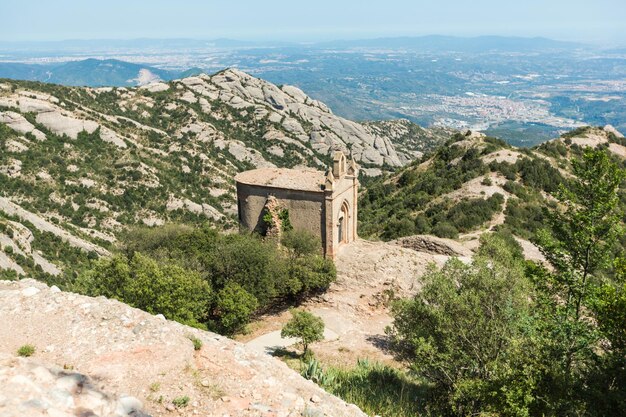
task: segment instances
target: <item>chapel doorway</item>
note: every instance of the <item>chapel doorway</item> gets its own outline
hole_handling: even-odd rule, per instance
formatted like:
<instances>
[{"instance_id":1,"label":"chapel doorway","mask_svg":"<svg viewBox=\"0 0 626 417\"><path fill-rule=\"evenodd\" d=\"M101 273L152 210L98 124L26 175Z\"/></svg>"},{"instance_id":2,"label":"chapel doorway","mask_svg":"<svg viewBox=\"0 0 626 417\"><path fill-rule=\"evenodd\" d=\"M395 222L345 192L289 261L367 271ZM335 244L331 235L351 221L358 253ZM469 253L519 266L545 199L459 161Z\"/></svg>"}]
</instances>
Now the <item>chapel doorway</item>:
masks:
<instances>
[{"instance_id":1,"label":"chapel doorway","mask_svg":"<svg viewBox=\"0 0 626 417\"><path fill-rule=\"evenodd\" d=\"M348 206L345 201L342 205L338 223L338 241L341 245L341 243L347 243L349 240L349 235L348 237L349 229L348 225L349 213Z\"/></svg>"}]
</instances>

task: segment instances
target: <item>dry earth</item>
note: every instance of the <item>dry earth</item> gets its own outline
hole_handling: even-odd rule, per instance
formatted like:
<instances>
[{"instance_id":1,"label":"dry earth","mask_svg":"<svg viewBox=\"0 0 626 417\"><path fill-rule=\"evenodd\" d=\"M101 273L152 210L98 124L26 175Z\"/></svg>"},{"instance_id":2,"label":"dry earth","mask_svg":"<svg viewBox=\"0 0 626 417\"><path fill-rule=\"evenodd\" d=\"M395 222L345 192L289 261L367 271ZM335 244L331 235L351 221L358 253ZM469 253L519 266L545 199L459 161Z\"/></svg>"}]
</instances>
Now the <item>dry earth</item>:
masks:
<instances>
[{"instance_id":1,"label":"dry earth","mask_svg":"<svg viewBox=\"0 0 626 417\"><path fill-rule=\"evenodd\" d=\"M367 358L387 363L394 364L392 355L386 350L387 340L384 329L392 322L388 307L391 297L406 297L416 293L420 288L419 278L427 269L428 265L433 263L440 266L452 255L468 260L471 252L456 242L429 236L420 236L424 240L417 244L406 239L389 243L360 240L340 248L336 262L338 273L337 280L324 295L308 300L301 307L321 317L330 333L334 336L311 346L317 355L324 363L349 366L354 364L357 358ZM251 326L251 332L238 338L249 345L258 347L259 342L267 342L266 335L278 331L290 318L290 312L265 316ZM270 339L269 348L280 344L275 339Z\"/></svg>"}]
</instances>

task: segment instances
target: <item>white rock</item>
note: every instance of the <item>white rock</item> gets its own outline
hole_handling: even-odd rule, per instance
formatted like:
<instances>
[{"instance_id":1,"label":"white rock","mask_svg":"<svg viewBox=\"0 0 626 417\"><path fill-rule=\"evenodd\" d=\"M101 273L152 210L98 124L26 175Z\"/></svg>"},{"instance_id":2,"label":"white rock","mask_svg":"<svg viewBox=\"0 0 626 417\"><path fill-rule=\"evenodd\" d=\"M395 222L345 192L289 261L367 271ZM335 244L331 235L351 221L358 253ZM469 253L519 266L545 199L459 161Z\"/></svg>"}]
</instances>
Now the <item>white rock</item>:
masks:
<instances>
[{"instance_id":1,"label":"white rock","mask_svg":"<svg viewBox=\"0 0 626 417\"><path fill-rule=\"evenodd\" d=\"M35 287L29 287L22 290L22 295L26 297L30 297L35 295L40 292L40 289L39 289Z\"/></svg>"}]
</instances>

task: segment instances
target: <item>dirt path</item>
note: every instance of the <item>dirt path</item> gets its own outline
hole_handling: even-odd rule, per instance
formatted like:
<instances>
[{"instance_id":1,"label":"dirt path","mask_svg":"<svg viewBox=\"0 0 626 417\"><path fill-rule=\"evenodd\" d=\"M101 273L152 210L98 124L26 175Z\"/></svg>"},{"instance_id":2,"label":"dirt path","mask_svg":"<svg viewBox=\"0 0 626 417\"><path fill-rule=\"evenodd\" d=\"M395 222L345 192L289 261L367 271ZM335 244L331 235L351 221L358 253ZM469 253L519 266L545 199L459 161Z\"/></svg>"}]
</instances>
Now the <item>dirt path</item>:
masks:
<instances>
[{"instance_id":1,"label":"dirt path","mask_svg":"<svg viewBox=\"0 0 626 417\"><path fill-rule=\"evenodd\" d=\"M313 344L312 348L317 356L325 363L336 365L353 365L358 358L367 358L388 363L393 363L393 357L387 352L385 329L392 321L388 307L389 300L394 297L411 295L420 289L419 278L431 263L441 265L450 257L420 252L389 243L359 240L340 249L336 262L338 273L338 279L325 294L308 301L301 307L322 318L329 333L323 341ZM251 332L247 335L237 338L249 346L263 350L274 346L283 347L290 346L294 341L280 339L280 328L292 317L288 311L278 314L265 316L253 324Z\"/></svg>"}]
</instances>

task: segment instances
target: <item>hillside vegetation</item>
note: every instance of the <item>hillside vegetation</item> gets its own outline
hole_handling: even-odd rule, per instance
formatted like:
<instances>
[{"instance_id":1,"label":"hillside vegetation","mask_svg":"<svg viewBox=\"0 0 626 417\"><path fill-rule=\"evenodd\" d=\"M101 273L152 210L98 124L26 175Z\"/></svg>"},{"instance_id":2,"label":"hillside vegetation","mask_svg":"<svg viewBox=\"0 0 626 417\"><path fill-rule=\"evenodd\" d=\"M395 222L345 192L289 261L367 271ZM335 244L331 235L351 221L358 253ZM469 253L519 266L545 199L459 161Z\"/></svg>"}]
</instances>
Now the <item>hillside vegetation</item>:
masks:
<instances>
[{"instance_id":1,"label":"hillside vegetation","mask_svg":"<svg viewBox=\"0 0 626 417\"><path fill-rule=\"evenodd\" d=\"M352 154L362 165L366 174L376 175L409 162L447 136L446 131L421 129L406 121L360 124L337 117L323 104L308 97L294 86L279 87L236 70L227 70L211 76L204 75L163 83L152 83L140 88L83 88L5 80L0 82L0 252L0 273L7 278L26 275L51 280L63 274L79 270L91 259L114 252L121 232L134 225L160 225L173 222L191 225L209 224L221 229L236 228L236 203L233 176L243 170L265 166L325 168L334 149L341 149Z\"/></svg>"},{"instance_id":2,"label":"hillside vegetation","mask_svg":"<svg viewBox=\"0 0 626 417\"><path fill-rule=\"evenodd\" d=\"M389 240L416 234L432 234L447 238L472 237L474 232L497 229L508 229L518 236L527 239L531 238L537 229L545 224L544 208L555 207L554 195L562 184L566 184L573 178L571 160L581 157L584 147L597 147L606 149L618 165L625 166L626 141L621 134L610 127L604 128L587 127L568 132L561 137L530 149L513 147L498 139L474 133L456 134L440 148L390 175L373 180L361 196L359 217L361 235ZM626 187L621 187L620 194L622 208L626 207Z\"/></svg>"}]
</instances>

